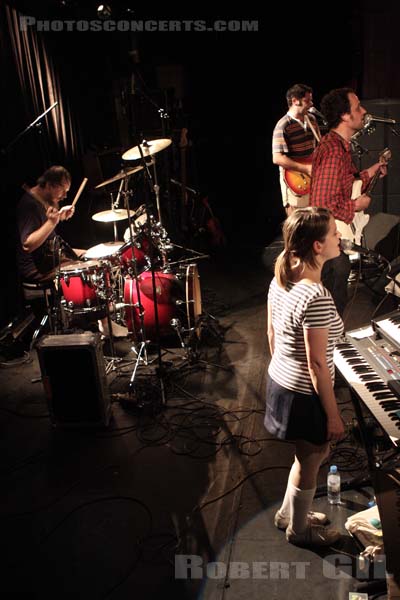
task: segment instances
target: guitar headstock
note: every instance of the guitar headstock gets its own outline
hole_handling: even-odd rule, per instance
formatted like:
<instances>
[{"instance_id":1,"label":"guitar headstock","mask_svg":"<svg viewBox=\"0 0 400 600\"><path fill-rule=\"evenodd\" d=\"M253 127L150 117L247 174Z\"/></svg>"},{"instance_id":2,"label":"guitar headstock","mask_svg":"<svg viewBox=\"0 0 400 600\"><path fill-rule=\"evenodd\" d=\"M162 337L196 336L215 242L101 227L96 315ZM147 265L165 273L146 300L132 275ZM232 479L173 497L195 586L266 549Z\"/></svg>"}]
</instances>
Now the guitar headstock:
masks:
<instances>
[{"instance_id":1,"label":"guitar headstock","mask_svg":"<svg viewBox=\"0 0 400 600\"><path fill-rule=\"evenodd\" d=\"M382 164L386 164L391 160L392 156L391 150L389 148L385 148L379 155L379 162Z\"/></svg>"},{"instance_id":2,"label":"guitar headstock","mask_svg":"<svg viewBox=\"0 0 400 600\"><path fill-rule=\"evenodd\" d=\"M186 128L182 128L180 138L179 147L182 148L187 148L189 142L188 141L187 135L188 133L188 129Z\"/></svg>"}]
</instances>

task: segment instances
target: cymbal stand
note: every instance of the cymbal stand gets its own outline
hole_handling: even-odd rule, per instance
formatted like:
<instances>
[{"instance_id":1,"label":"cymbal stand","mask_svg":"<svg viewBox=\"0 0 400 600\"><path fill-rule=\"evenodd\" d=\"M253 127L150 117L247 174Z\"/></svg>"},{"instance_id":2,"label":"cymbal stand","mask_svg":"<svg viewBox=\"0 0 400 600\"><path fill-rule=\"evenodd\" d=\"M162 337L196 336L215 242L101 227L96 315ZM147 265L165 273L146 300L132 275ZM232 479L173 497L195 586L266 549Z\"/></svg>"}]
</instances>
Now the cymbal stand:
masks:
<instances>
[{"instance_id":1,"label":"cymbal stand","mask_svg":"<svg viewBox=\"0 0 400 600\"><path fill-rule=\"evenodd\" d=\"M160 188L158 184L157 173L156 162L156 158L154 154L152 160L152 161L154 177L154 183L153 187L156 199L156 203L158 216L158 222L160 223L161 227L163 226L162 221L162 217L160 205Z\"/></svg>"},{"instance_id":2,"label":"cymbal stand","mask_svg":"<svg viewBox=\"0 0 400 600\"><path fill-rule=\"evenodd\" d=\"M145 176L148 186L146 186L145 199L146 213L147 221L146 221L149 238L149 264L151 273L154 310L155 329L156 335L157 357L158 366L157 370L157 374L160 386L161 404L165 406L166 400L164 378L164 366L162 360L160 341L160 331L158 309L157 290L155 276L154 249L154 245L152 237L152 226L150 216L149 189L153 191L157 196L158 192L158 184L153 184L153 179L150 172L148 163L144 159L150 155L146 150L146 142L142 142L146 152L144 154L140 142L138 145ZM138 303L140 310L140 314L142 329L142 344L147 344L145 335L143 335L144 331L144 323L142 306L140 300L140 292L138 280L136 278L136 287L138 295ZM131 241L133 244L133 238L132 227L128 215L128 221ZM133 383L136 372L136 368L132 374L130 385L130 391L132 391ZM125 199L126 207L129 216L129 203L127 197ZM147 358L146 348L142 348L145 353Z\"/></svg>"},{"instance_id":3,"label":"cymbal stand","mask_svg":"<svg viewBox=\"0 0 400 600\"><path fill-rule=\"evenodd\" d=\"M158 309L157 291L155 275L154 248L150 215L150 206L149 195L152 191L158 197L159 190L153 185L153 180L145 158L151 155L147 147L147 143L143 140L143 151L140 137L143 138L143 134L139 135L137 124L138 122L135 113L135 106L133 101L131 101L131 123L133 126L133 139L139 150L141 163L144 170L144 177L147 185L145 185L145 199L147 222L147 227L149 238L150 265L154 308L154 315L158 366L157 375L159 382L159 386L162 406L166 404L166 400L164 380L164 366L162 360L160 341L160 327ZM143 95L149 99L157 109L161 108L144 93ZM161 219L159 200L157 198L157 209L159 212L159 219ZM161 117L168 118L167 112L163 111ZM155 173L155 185L158 186L158 184ZM127 206L128 212L129 215L129 206ZM141 94L145 91L141 89ZM130 229L131 237L132 239L132 233ZM139 305L140 300L138 296Z\"/></svg>"},{"instance_id":4,"label":"cymbal stand","mask_svg":"<svg viewBox=\"0 0 400 600\"><path fill-rule=\"evenodd\" d=\"M111 354L109 357L105 357L106 359L106 371L107 375L113 368L118 359L115 354L115 349L113 340L112 329L112 324L110 312L109 301L107 297L107 285L105 291L106 296L105 300L107 324L109 333L109 338ZM107 277L106 280L107 282Z\"/></svg>"},{"instance_id":5,"label":"cymbal stand","mask_svg":"<svg viewBox=\"0 0 400 600\"><path fill-rule=\"evenodd\" d=\"M137 262L134 250L135 248L135 239L133 225L130 210L129 199L132 194L132 192L127 189L128 182L126 177L124 183L125 189L120 193L124 199L124 204L127 211L129 236L130 245L132 249L131 270L130 274L135 282L136 290L136 295L137 301L135 307L139 309L140 327L139 331L141 339L139 346L139 350L137 351L135 346L131 349L136 353L135 366L130 381L129 386L131 391L138 366L141 360L146 367L149 363L147 349L147 345L144 318L144 310L141 301L141 292L139 282L139 275L137 269ZM134 322L134 318L132 314L132 322Z\"/></svg>"},{"instance_id":6,"label":"cymbal stand","mask_svg":"<svg viewBox=\"0 0 400 600\"><path fill-rule=\"evenodd\" d=\"M111 199L111 210L115 210L118 209L121 196L124 182L124 179L121 179L117 195L115 202L113 200L113 196L112 192L110 193ZM118 240L117 222L115 221L113 222L114 234L114 241L117 242Z\"/></svg>"}]
</instances>

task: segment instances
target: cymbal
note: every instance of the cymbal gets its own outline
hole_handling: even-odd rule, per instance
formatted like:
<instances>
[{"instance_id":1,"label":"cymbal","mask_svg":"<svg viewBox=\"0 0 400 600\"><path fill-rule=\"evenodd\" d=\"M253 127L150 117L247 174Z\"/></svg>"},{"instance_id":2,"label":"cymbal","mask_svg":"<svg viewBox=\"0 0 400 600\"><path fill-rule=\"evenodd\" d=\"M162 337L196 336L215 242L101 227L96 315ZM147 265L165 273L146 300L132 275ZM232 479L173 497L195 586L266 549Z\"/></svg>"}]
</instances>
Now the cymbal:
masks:
<instances>
[{"instance_id":1,"label":"cymbal","mask_svg":"<svg viewBox=\"0 0 400 600\"><path fill-rule=\"evenodd\" d=\"M120 180L131 175L136 172L143 169L144 168L140 165L135 167L127 169L122 169L118 174L113 177L109 179L104 181L95 187L95 189L97 189L115 182Z\"/></svg>"},{"instance_id":2,"label":"cymbal","mask_svg":"<svg viewBox=\"0 0 400 600\"><path fill-rule=\"evenodd\" d=\"M96 213L92 216L92 220L100 222L110 222L124 220L128 218L128 213L126 209L116 209L112 210L108 210ZM130 216L134 216L136 211L130 210Z\"/></svg>"},{"instance_id":3,"label":"cymbal","mask_svg":"<svg viewBox=\"0 0 400 600\"><path fill-rule=\"evenodd\" d=\"M142 149L144 157L152 155L164 149L169 146L173 141L169 139L163 138L161 139L148 141L144 140L140 147ZM140 159L141 157L138 145L127 150L122 156L122 160L133 160Z\"/></svg>"}]
</instances>

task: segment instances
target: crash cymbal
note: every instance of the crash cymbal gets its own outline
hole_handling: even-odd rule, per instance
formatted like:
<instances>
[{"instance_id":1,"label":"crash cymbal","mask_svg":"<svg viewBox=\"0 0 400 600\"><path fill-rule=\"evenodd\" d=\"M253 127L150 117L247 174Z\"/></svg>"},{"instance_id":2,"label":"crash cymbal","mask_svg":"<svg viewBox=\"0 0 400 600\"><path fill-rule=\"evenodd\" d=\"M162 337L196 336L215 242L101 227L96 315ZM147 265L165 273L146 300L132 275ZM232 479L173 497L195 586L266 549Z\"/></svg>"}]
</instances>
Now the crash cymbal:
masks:
<instances>
[{"instance_id":1,"label":"crash cymbal","mask_svg":"<svg viewBox=\"0 0 400 600\"><path fill-rule=\"evenodd\" d=\"M115 182L120 180L131 175L136 172L143 169L141 165L131 168L122 169L118 174L111 178L102 182L102 183L96 186L95 189L97 189Z\"/></svg>"},{"instance_id":2,"label":"crash cymbal","mask_svg":"<svg viewBox=\"0 0 400 600\"><path fill-rule=\"evenodd\" d=\"M145 157L152 155L164 149L169 146L173 141L169 139L163 138L161 139L148 141L144 140L140 146L142 150ZM141 155L139 150L139 146L135 146L125 152L122 156L122 160L133 160L140 159Z\"/></svg>"},{"instance_id":3,"label":"crash cymbal","mask_svg":"<svg viewBox=\"0 0 400 600\"><path fill-rule=\"evenodd\" d=\"M128 214L127 210L123 209L115 209L113 210L108 210L96 213L92 217L93 220L100 222L111 222L116 221L123 220L128 218ZM130 216L134 216L136 211L130 210Z\"/></svg>"}]
</instances>

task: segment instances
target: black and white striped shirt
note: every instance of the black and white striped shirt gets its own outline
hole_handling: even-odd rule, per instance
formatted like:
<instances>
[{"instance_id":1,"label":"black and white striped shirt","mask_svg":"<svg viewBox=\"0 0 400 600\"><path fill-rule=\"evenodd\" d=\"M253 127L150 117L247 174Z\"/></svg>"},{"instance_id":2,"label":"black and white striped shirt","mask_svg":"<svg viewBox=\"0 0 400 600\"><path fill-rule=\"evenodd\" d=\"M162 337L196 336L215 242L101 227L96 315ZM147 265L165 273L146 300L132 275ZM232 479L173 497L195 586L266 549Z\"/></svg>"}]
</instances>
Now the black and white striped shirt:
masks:
<instances>
[{"instance_id":1,"label":"black and white striped shirt","mask_svg":"<svg viewBox=\"0 0 400 600\"><path fill-rule=\"evenodd\" d=\"M344 331L342 320L338 314L330 292L321 284L288 283L285 289L281 288L274 277L269 289L268 299L272 312L272 323L274 331L274 353L268 371L271 378L280 385L288 389L311 395L314 391L308 367L303 329L312 328L328 329L327 362L333 382L334 378L334 371L333 352L335 344Z\"/></svg>"}]
</instances>

